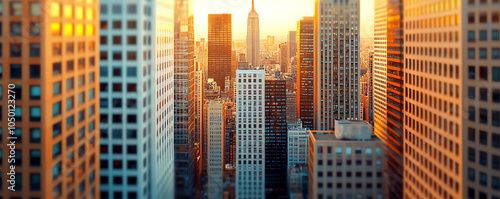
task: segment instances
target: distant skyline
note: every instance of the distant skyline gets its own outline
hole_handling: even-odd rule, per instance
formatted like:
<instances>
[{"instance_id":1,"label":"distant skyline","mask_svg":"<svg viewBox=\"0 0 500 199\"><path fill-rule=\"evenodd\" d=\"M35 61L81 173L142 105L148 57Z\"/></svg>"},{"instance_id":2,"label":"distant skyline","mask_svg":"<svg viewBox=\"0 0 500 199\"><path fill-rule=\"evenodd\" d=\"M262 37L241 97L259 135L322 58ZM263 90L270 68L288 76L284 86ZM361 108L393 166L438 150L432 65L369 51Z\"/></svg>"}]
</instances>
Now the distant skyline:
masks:
<instances>
[{"instance_id":1,"label":"distant skyline","mask_svg":"<svg viewBox=\"0 0 500 199\"><path fill-rule=\"evenodd\" d=\"M302 19L303 16L313 16L315 0L255 0L255 9L259 15L260 23L260 35L261 39L265 39L269 36L276 36L276 43L286 40L286 36L289 30L296 30L298 20ZM195 36L197 41L200 38L207 38L208 28L208 14L215 14L228 13L232 14L233 40L242 41L246 41L247 27L247 18L251 8L251 0L194 0L194 14ZM360 0L361 18L361 38L373 38L374 0Z\"/></svg>"}]
</instances>

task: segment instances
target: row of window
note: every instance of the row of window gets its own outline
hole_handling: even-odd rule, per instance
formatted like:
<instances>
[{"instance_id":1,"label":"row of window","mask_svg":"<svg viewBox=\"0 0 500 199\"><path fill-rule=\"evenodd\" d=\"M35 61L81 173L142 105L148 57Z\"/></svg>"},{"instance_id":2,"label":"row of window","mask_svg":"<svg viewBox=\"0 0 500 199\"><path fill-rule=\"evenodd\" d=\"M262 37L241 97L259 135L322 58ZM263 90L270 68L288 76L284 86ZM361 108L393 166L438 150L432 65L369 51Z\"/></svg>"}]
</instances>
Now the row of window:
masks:
<instances>
[{"instance_id":1,"label":"row of window","mask_svg":"<svg viewBox=\"0 0 500 199\"><path fill-rule=\"evenodd\" d=\"M476 157L477 157L479 165L481 165L487 167L488 167L488 153L485 151L483 151L479 150L477 154L475 148L468 147L468 160L472 162L476 162ZM491 154L491 168L498 171L499 169L500 171L500 156ZM476 155L479 154L478 156Z\"/></svg>"},{"instance_id":2,"label":"row of window","mask_svg":"<svg viewBox=\"0 0 500 199\"><path fill-rule=\"evenodd\" d=\"M491 48L491 58L494 59L500 59L500 48ZM486 48L479 48L479 58L482 59L488 59L488 49ZM476 57L476 49L474 48L468 48L468 58L471 59L475 59Z\"/></svg>"},{"instance_id":3,"label":"row of window","mask_svg":"<svg viewBox=\"0 0 500 199\"><path fill-rule=\"evenodd\" d=\"M500 190L500 178L496 176L491 176L490 183L491 188L495 190ZM479 174L479 184L483 186L488 187L488 174L483 172L478 172L480 171L476 172ZM476 173L475 169L471 168L468 168L468 180L475 182L476 180ZM497 160L498 162L498 159Z\"/></svg>"},{"instance_id":4,"label":"row of window","mask_svg":"<svg viewBox=\"0 0 500 199\"><path fill-rule=\"evenodd\" d=\"M479 30L479 35L478 40L481 41L487 41L488 39L488 34L487 30ZM471 42L476 41L476 31L474 30L469 30L468 33L468 41ZM498 30L492 30L491 33L491 40L496 41L500 39L499 33L500 31Z\"/></svg>"},{"instance_id":5,"label":"row of window","mask_svg":"<svg viewBox=\"0 0 500 199\"><path fill-rule=\"evenodd\" d=\"M483 145L488 145L488 133L485 131L479 130L479 139L477 139L476 133L476 129L472 128L469 128L468 131L468 140L472 142L474 142L477 140L479 140L479 143ZM491 137L490 142L491 142L491 146L495 148L500 148L500 134L496 133L491 133Z\"/></svg>"},{"instance_id":6,"label":"row of window","mask_svg":"<svg viewBox=\"0 0 500 199\"><path fill-rule=\"evenodd\" d=\"M469 66L468 69L468 78L471 80L475 80L476 78L476 74L478 74L479 80L483 80L488 81L489 79L489 70L488 72L489 67L483 66L477 67L479 71L479 73L476 72L476 66ZM491 70L491 80L495 82L500 82L500 67L492 67Z\"/></svg>"},{"instance_id":7,"label":"row of window","mask_svg":"<svg viewBox=\"0 0 500 199\"><path fill-rule=\"evenodd\" d=\"M490 110L481 108L479 108L479 112L478 116L479 116L478 121L483 124L489 124L488 117L488 113ZM491 110L491 120L491 125L496 126L500 126L500 111L496 110ZM469 121L476 121L476 107L474 106L469 106L468 109L468 117Z\"/></svg>"},{"instance_id":8,"label":"row of window","mask_svg":"<svg viewBox=\"0 0 500 199\"><path fill-rule=\"evenodd\" d=\"M478 99L481 101L487 101L489 100L488 89L486 88L479 88L479 92ZM500 90L499 90L496 89L491 92L491 98L492 102L496 103L500 103ZM468 98L473 100L476 99L476 88L474 87L468 87Z\"/></svg>"}]
</instances>

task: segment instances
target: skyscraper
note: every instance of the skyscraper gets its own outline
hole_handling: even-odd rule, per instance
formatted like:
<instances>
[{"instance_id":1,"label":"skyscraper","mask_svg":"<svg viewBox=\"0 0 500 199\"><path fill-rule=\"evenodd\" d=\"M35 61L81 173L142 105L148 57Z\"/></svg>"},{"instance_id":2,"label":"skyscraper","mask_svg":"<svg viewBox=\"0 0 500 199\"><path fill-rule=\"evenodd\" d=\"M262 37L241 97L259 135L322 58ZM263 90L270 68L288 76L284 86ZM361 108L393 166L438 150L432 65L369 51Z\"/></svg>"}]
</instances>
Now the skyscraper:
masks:
<instances>
[{"instance_id":1,"label":"skyscraper","mask_svg":"<svg viewBox=\"0 0 500 199\"><path fill-rule=\"evenodd\" d=\"M3 1L3 10L2 53L0 69L0 138L0 152L3 156L0 167L2 175L0 195L4 198L68 198L72 197L85 198L98 197L99 191L99 120L98 64L99 60L98 15L99 5L98 1L86 2L64 2L49 0L42 1ZM70 16L62 13L63 7L73 8L79 11Z\"/></svg>"},{"instance_id":2,"label":"skyscraper","mask_svg":"<svg viewBox=\"0 0 500 199\"><path fill-rule=\"evenodd\" d=\"M208 17L208 78L213 78L222 89L225 88L225 77L230 76L231 74L231 62L232 40L232 35L231 14L209 14Z\"/></svg>"},{"instance_id":3,"label":"skyscraper","mask_svg":"<svg viewBox=\"0 0 500 199\"><path fill-rule=\"evenodd\" d=\"M297 45L296 38L297 32L295 31L289 31L287 37L288 50L287 51L287 59L288 65L287 63L287 68L286 72L289 73L294 73L293 68L296 67L296 61L294 62L295 59L297 55Z\"/></svg>"},{"instance_id":4,"label":"skyscraper","mask_svg":"<svg viewBox=\"0 0 500 199\"><path fill-rule=\"evenodd\" d=\"M500 168L500 136L499 132L500 120L500 69L498 64L500 59L499 16L497 1L425 1L405 3L403 8L404 40L405 103L404 128L404 198L424 198L428 197L449 198L500 198L499 186ZM412 12L416 9L420 9L423 5L433 5L434 9L426 9L421 12Z\"/></svg>"},{"instance_id":5,"label":"skyscraper","mask_svg":"<svg viewBox=\"0 0 500 199\"><path fill-rule=\"evenodd\" d=\"M174 16L174 2L141 1L136 3L119 3L111 1L101 1L101 39L100 84L101 150L101 198L120 198L125 196L135 198L167 198L174 197L174 166L173 162L174 154L174 130L173 119L174 81L173 76L166 76L174 72L174 45L173 41L174 33L174 25L172 20ZM145 28L141 25L143 21L147 24ZM145 17L150 14L154 17Z\"/></svg>"},{"instance_id":6,"label":"skyscraper","mask_svg":"<svg viewBox=\"0 0 500 199\"><path fill-rule=\"evenodd\" d=\"M194 99L194 76L195 72L194 53L193 0L175 0L174 31L174 44L175 42L174 61L174 124L175 148L176 198L192 198L194 194L202 194L193 192L194 181L194 156L195 128L194 124L195 120Z\"/></svg>"},{"instance_id":7,"label":"skyscraper","mask_svg":"<svg viewBox=\"0 0 500 199\"><path fill-rule=\"evenodd\" d=\"M314 92L314 85L313 83L314 73L314 18L313 17L305 17L297 22L297 93L297 117L301 119L305 128L313 129L313 114Z\"/></svg>"},{"instance_id":8,"label":"skyscraper","mask_svg":"<svg viewBox=\"0 0 500 199\"><path fill-rule=\"evenodd\" d=\"M265 79L265 178L266 198L287 198L286 192L287 192L287 131L286 114L286 81L272 76L267 76Z\"/></svg>"},{"instance_id":9,"label":"skyscraper","mask_svg":"<svg viewBox=\"0 0 500 199\"><path fill-rule=\"evenodd\" d=\"M253 68L259 67L261 62L260 59L260 37L259 22L259 18L258 14L255 10L254 4L254 0L252 0L252 10L249 12L247 22L247 50L246 54L247 56L247 60L252 67Z\"/></svg>"},{"instance_id":10,"label":"skyscraper","mask_svg":"<svg viewBox=\"0 0 500 199\"><path fill-rule=\"evenodd\" d=\"M345 1L347 2L327 0L316 0L314 26L314 75L314 128L317 130L330 130L333 128L335 119L359 119L360 105L358 89L359 91L359 33L360 29L359 18L359 0Z\"/></svg>"},{"instance_id":11,"label":"skyscraper","mask_svg":"<svg viewBox=\"0 0 500 199\"><path fill-rule=\"evenodd\" d=\"M286 42L284 42L279 45L280 51L280 72L285 73L287 73L288 59L288 46Z\"/></svg>"},{"instance_id":12,"label":"skyscraper","mask_svg":"<svg viewBox=\"0 0 500 199\"><path fill-rule=\"evenodd\" d=\"M251 198L265 198L265 107L265 70L236 70L237 77L236 112L236 139L238 140L236 148L236 199Z\"/></svg>"},{"instance_id":13,"label":"skyscraper","mask_svg":"<svg viewBox=\"0 0 500 199\"><path fill-rule=\"evenodd\" d=\"M370 61L373 61L373 74L369 76L373 79L373 96L374 132L385 144L386 156L385 160L387 197L392 198L401 198L403 191L402 181L403 177L403 122L404 112L403 107L404 103L404 85L403 78L404 74L403 65L403 32L402 9L403 5L401 0L377 0L375 11L375 33L374 52ZM370 117L369 112L366 116Z\"/></svg>"},{"instance_id":14,"label":"skyscraper","mask_svg":"<svg viewBox=\"0 0 500 199\"><path fill-rule=\"evenodd\" d=\"M225 106L223 101L219 100L209 100L207 107L207 139L208 137L207 144L208 164L207 168L208 182L208 198L213 199L223 199L223 182L224 165L225 137Z\"/></svg>"}]
</instances>

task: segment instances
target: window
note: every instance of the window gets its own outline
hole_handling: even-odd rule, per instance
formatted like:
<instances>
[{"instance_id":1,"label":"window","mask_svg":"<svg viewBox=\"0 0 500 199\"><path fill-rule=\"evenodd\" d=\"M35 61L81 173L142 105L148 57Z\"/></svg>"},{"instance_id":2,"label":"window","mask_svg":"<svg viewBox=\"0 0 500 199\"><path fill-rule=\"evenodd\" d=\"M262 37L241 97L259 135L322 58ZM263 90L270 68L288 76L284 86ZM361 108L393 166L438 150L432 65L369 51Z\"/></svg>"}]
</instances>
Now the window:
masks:
<instances>
[{"instance_id":1,"label":"window","mask_svg":"<svg viewBox=\"0 0 500 199\"><path fill-rule=\"evenodd\" d=\"M134 51L128 51L127 54L127 60L137 60L137 53Z\"/></svg>"},{"instance_id":2,"label":"window","mask_svg":"<svg viewBox=\"0 0 500 199\"><path fill-rule=\"evenodd\" d=\"M33 43L31 44L30 45L30 57L40 57L40 47L41 49L40 43Z\"/></svg>"},{"instance_id":3,"label":"window","mask_svg":"<svg viewBox=\"0 0 500 199\"><path fill-rule=\"evenodd\" d=\"M479 33L479 40L483 41L487 40L487 34L486 30L480 30Z\"/></svg>"},{"instance_id":4,"label":"window","mask_svg":"<svg viewBox=\"0 0 500 199\"><path fill-rule=\"evenodd\" d=\"M480 139L479 140L481 144L486 145L487 145L487 133L484 131L480 131L479 136Z\"/></svg>"},{"instance_id":5,"label":"window","mask_svg":"<svg viewBox=\"0 0 500 199\"><path fill-rule=\"evenodd\" d=\"M480 184L484 186L487 186L487 177L486 173L480 172L479 179Z\"/></svg>"},{"instance_id":6,"label":"window","mask_svg":"<svg viewBox=\"0 0 500 199\"><path fill-rule=\"evenodd\" d=\"M475 31L471 30L469 30L468 33L468 41L475 41Z\"/></svg>"},{"instance_id":7,"label":"window","mask_svg":"<svg viewBox=\"0 0 500 199\"><path fill-rule=\"evenodd\" d=\"M122 41L122 40L121 36L114 36L112 37L113 41L113 44L116 45L121 45ZM115 54L115 52L112 53Z\"/></svg>"},{"instance_id":8,"label":"window","mask_svg":"<svg viewBox=\"0 0 500 199\"><path fill-rule=\"evenodd\" d=\"M60 115L61 113L61 102L58 102L54 103L52 107L53 115L54 116Z\"/></svg>"},{"instance_id":9,"label":"window","mask_svg":"<svg viewBox=\"0 0 500 199\"><path fill-rule=\"evenodd\" d=\"M30 78L35 79L39 79L40 77L40 73L41 73L40 69L40 65L30 65Z\"/></svg>"},{"instance_id":10,"label":"window","mask_svg":"<svg viewBox=\"0 0 500 199\"><path fill-rule=\"evenodd\" d=\"M122 60L122 53L120 52L114 52L112 53L113 59L114 60Z\"/></svg>"},{"instance_id":11,"label":"window","mask_svg":"<svg viewBox=\"0 0 500 199\"><path fill-rule=\"evenodd\" d=\"M492 48L492 58L495 59L500 59L500 48Z\"/></svg>"},{"instance_id":12,"label":"window","mask_svg":"<svg viewBox=\"0 0 500 199\"><path fill-rule=\"evenodd\" d=\"M470 59L474 59L475 57L475 49L473 48L469 48L468 51L468 58Z\"/></svg>"},{"instance_id":13,"label":"window","mask_svg":"<svg viewBox=\"0 0 500 199\"><path fill-rule=\"evenodd\" d=\"M30 131L30 143L40 143L41 141L41 129L37 128L31 128Z\"/></svg>"},{"instance_id":14,"label":"window","mask_svg":"<svg viewBox=\"0 0 500 199\"><path fill-rule=\"evenodd\" d=\"M486 101L488 100L487 95L488 97L487 93L487 89L485 88L480 88L479 94L481 102L482 101Z\"/></svg>"},{"instance_id":15,"label":"window","mask_svg":"<svg viewBox=\"0 0 500 199\"><path fill-rule=\"evenodd\" d=\"M59 142L54 145L53 146L52 152L53 154L53 159L57 158L60 154L61 156L61 142Z\"/></svg>"},{"instance_id":16,"label":"window","mask_svg":"<svg viewBox=\"0 0 500 199\"><path fill-rule=\"evenodd\" d=\"M107 77L108 75L108 71L107 67L100 67L100 76L103 77Z\"/></svg>"},{"instance_id":17,"label":"window","mask_svg":"<svg viewBox=\"0 0 500 199\"><path fill-rule=\"evenodd\" d=\"M112 13L115 14L121 14L122 10L121 4L115 4L113 5L112 6Z\"/></svg>"},{"instance_id":18,"label":"window","mask_svg":"<svg viewBox=\"0 0 500 199\"><path fill-rule=\"evenodd\" d=\"M500 80L500 67L493 67L492 70L492 80L495 82L499 82Z\"/></svg>"},{"instance_id":19,"label":"window","mask_svg":"<svg viewBox=\"0 0 500 199\"><path fill-rule=\"evenodd\" d=\"M53 132L52 131L53 137L54 138L60 135L61 133L61 124L60 122L55 124L54 124L52 128Z\"/></svg>"},{"instance_id":20,"label":"window","mask_svg":"<svg viewBox=\"0 0 500 199\"><path fill-rule=\"evenodd\" d=\"M30 162L30 166L38 167L41 166L41 151L39 150L30 150L30 156L29 154Z\"/></svg>"},{"instance_id":21,"label":"window","mask_svg":"<svg viewBox=\"0 0 500 199\"><path fill-rule=\"evenodd\" d=\"M137 108L137 100L135 99L127 99L127 108Z\"/></svg>"},{"instance_id":22,"label":"window","mask_svg":"<svg viewBox=\"0 0 500 199\"><path fill-rule=\"evenodd\" d=\"M479 163L484 166L487 166L487 153L483 151L480 151L479 154Z\"/></svg>"},{"instance_id":23,"label":"window","mask_svg":"<svg viewBox=\"0 0 500 199\"><path fill-rule=\"evenodd\" d=\"M66 80L66 91L72 90L74 87L74 78L70 78Z\"/></svg>"},{"instance_id":24,"label":"window","mask_svg":"<svg viewBox=\"0 0 500 199\"><path fill-rule=\"evenodd\" d=\"M57 82L53 83L53 96L56 96L61 94L61 82Z\"/></svg>"},{"instance_id":25,"label":"window","mask_svg":"<svg viewBox=\"0 0 500 199\"><path fill-rule=\"evenodd\" d=\"M127 44L130 45L135 45L137 44L137 40L136 36L127 36Z\"/></svg>"},{"instance_id":26,"label":"window","mask_svg":"<svg viewBox=\"0 0 500 199\"><path fill-rule=\"evenodd\" d=\"M30 31L30 36L40 36L41 30L41 24L38 22L31 22L30 25L29 29Z\"/></svg>"},{"instance_id":27,"label":"window","mask_svg":"<svg viewBox=\"0 0 500 199\"><path fill-rule=\"evenodd\" d=\"M492 30L492 40L495 40L493 41L498 40L500 39L500 33L499 35L500 31L498 30Z\"/></svg>"},{"instance_id":28,"label":"window","mask_svg":"<svg viewBox=\"0 0 500 199\"><path fill-rule=\"evenodd\" d=\"M122 90L122 84L120 83L113 83L113 92L121 92Z\"/></svg>"},{"instance_id":29,"label":"window","mask_svg":"<svg viewBox=\"0 0 500 199\"><path fill-rule=\"evenodd\" d=\"M500 126L500 111L498 111L492 110L492 125L495 126Z\"/></svg>"},{"instance_id":30,"label":"window","mask_svg":"<svg viewBox=\"0 0 500 199\"><path fill-rule=\"evenodd\" d=\"M480 48L479 51L480 59L487 59L487 49L485 48Z\"/></svg>"},{"instance_id":31,"label":"window","mask_svg":"<svg viewBox=\"0 0 500 199\"><path fill-rule=\"evenodd\" d=\"M137 27L137 22L135 21L127 21L127 29L136 29Z\"/></svg>"},{"instance_id":32,"label":"window","mask_svg":"<svg viewBox=\"0 0 500 199\"><path fill-rule=\"evenodd\" d=\"M33 100L40 100L41 98L41 87L39 86L30 86L30 99Z\"/></svg>"},{"instance_id":33,"label":"window","mask_svg":"<svg viewBox=\"0 0 500 199\"><path fill-rule=\"evenodd\" d=\"M20 22L12 22L10 27L10 36L22 36L22 23Z\"/></svg>"},{"instance_id":34,"label":"window","mask_svg":"<svg viewBox=\"0 0 500 199\"><path fill-rule=\"evenodd\" d=\"M468 98L471 99L475 99L475 87L468 87Z\"/></svg>"},{"instance_id":35,"label":"window","mask_svg":"<svg viewBox=\"0 0 500 199\"><path fill-rule=\"evenodd\" d=\"M469 79L475 79L475 67L473 66L469 66L469 74L468 72Z\"/></svg>"},{"instance_id":36,"label":"window","mask_svg":"<svg viewBox=\"0 0 500 199\"><path fill-rule=\"evenodd\" d=\"M10 67L10 78L13 79L21 79L22 77L22 71L21 64L11 64Z\"/></svg>"},{"instance_id":37,"label":"window","mask_svg":"<svg viewBox=\"0 0 500 199\"><path fill-rule=\"evenodd\" d=\"M37 122L41 121L41 108L39 107L30 107L30 121L33 122Z\"/></svg>"},{"instance_id":38,"label":"window","mask_svg":"<svg viewBox=\"0 0 500 199\"><path fill-rule=\"evenodd\" d=\"M487 109L480 109L480 114L479 112L480 116L480 123L487 124L488 120L487 113Z\"/></svg>"},{"instance_id":39,"label":"window","mask_svg":"<svg viewBox=\"0 0 500 199\"><path fill-rule=\"evenodd\" d=\"M33 16L40 16L41 14L41 6L40 2L31 2L30 5L30 15Z\"/></svg>"},{"instance_id":40,"label":"window","mask_svg":"<svg viewBox=\"0 0 500 199\"><path fill-rule=\"evenodd\" d=\"M69 129L69 127L73 127L74 125L74 115L72 115L66 118L66 125Z\"/></svg>"},{"instance_id":41,"label":"window","mask_svg":"<svg viewBox=\"0 0 500 199\"><path fill-rule=\"evenodd\" d=\"M500 156L494 155L492 155L492 168L496 170L500 170Z\"/></svg>"},{"instance_id":42,"label":"window","mask_svg":"<svg viewBox=\"0 0 500 199\"><path fill-rule=\"evenodd\" d=\"M22 14L22 3L20 2L11 2L10 5L10 10L11 16L21 16Z\"/></svg>"},{"instance_id":43,"label":"window","mask_svg":"<svg viewBox=\"0 0 500 199\"><path fill-rule=\"evenodd\" d=\"M127 91L130 92L136 92L137 90L137 85L134 83L131 83L127 84Z\"/></svg>"},{"instance_id":44,"label":"window","mask_svg":"<svg viewBox=\"0 0 500 199\"><path fill-rule=\"evenodd\" d=\"M73 72L74 70L74 60L69 60L68 62L67 60L66 67L66 71L69 72Z\"/></svg>"},{"instance_id":45,"label":"window","mask_svg":"<svg viewBox=\"0 0 500 199\"><path fill-rule=\"evenodd\" d=\"M80 87L84 85L85 85L85 76L84 75L80 75L78 78L78 87Z\"/></svg>"},{"instance_id":46,"label":"window","mask_svg":"<svg viewBox=\"0 0 500 199\"><path fill-rule=\"evenodd\" d=\"M475 181L475 170L471 168L468 168L468 179L471 181Z\"/></svg>"},{"instance_id":47,"label":"window","mask_svg":"<svg viewBox=\"0 0 500 199\"><path fill-rule=\"evenodd\" d=\"M62 44L60 43L53 43L52 48L53 46L53 55L56 56L60 56L62 53Z\"/></svg>"},{"instance_id":48,"label":"window","mask_svg":"<svg viewBox=\"0 0 500 199\"><path fill-rule=\"evenodd\" d=\"M59 61L58 63L54 63L53 66L53 75L57 75L61 74L61 64Z\"/></svg>"},{"instance_id":49,"label":"window","mask_svg":"<svg viewBox=\"0 0 500 199\"><path fill-rule=\"evenodd\" d=\"M468 117L469 121L475 121L475 108L476 107L470 106L468 108Z\"/></svg>"},{"instance_id":50,"label":"window","mask_svg":"<svg viewBox=\"0 0 500 199\"><path fill-rule=\"evenodd\" d=\"M468 160L472 162L475 162L475 150L474 148L470 148L469 146L468 151Z\"/></svg>"}]
</instances>

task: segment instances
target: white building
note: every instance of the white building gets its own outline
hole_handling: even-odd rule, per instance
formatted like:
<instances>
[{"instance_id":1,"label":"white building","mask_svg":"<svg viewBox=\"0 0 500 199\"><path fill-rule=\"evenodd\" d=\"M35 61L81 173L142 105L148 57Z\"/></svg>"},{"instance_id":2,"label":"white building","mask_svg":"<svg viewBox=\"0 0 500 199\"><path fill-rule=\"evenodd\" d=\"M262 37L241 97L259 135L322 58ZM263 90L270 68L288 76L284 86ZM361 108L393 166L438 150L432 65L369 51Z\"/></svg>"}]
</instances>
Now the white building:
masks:
<instances>
[{"instance_id":1,"label":"white building","mask_svg":"<svg viewBox=\"0 0 500 199\"><path fill-rule=\"evenodd\" d=\"M322 0L318 0L316 4L315 22L314 39L314 72L314 129L319 130L332 130L335 119L359 119L360 105L359 95L360 69L359 65L360 13L360 5L359 0L344 1Z\"/></svg>"},{"instance_id":2,"label":"white building","mask_svg":"<svg viewBox=\"0 0 500 199\"><path fill-rule=\"evenodd\" d=\"M101 38L100 83L101 120L100 127L101 131L100 142L101 146L111 149L100 154L101 198L174 198L174 171L173 102L174 98L173 83L174 60L173 27L174 3L169 1L160 3L156 0L151 1L139 0L126 2L114 0L101 2L100 16L101 24L100 34ZM159 37L163 42L156 42Z\"/></svg>"},{"instance_id":3,"label":"white building","mask_svg":"<svg viewBox=\"0 0 500 199\"><path fill-rule=\"evenodd\" d=\"M252 0L252 9L250 13L249 11L247 22L247 60L252 67L253 68L259 67L260 65L260 38L259 21L259 17L257 12L255 11L254 6L254 0Z\"/></svg>"},{"instance_id":4,"label":"white building","mask_svg":"<svg viewBox=\"0 0 500 199\"><path fill-rule=\"evenodd\" d=\"M236 137L237 141L236 164L236 199L261 198L265 198L265 136L265 70L236 70L237 85L236 104Z\"/></svg>"},{"instance_id":5,"label":"white building","mask_svg":"<svg viewBox=\"0 0 500 199\"><path fill-rule=\"evenodd\" d=\"M296 124L288 126L288 164L287 168L289 169L295 165L302 165L308 163L308 149L309 133L309 129L303 127L301 119L297 119Z\"/></svg>"},{"instance_id":6,"label":"white building","mask_svg":"<svg viewBox=\"0 0 500 199\"><path fill-rule=\"evenodd\" d=\"M225 110L224 101L218 100L209 100L207 108L207 139L208 137L207 144L208 162L207 166L208 184L208 199L223 199L223 190L224 160L224 155L225 147L224 149L225 137Z\"/></svg>"}]
</instances>

